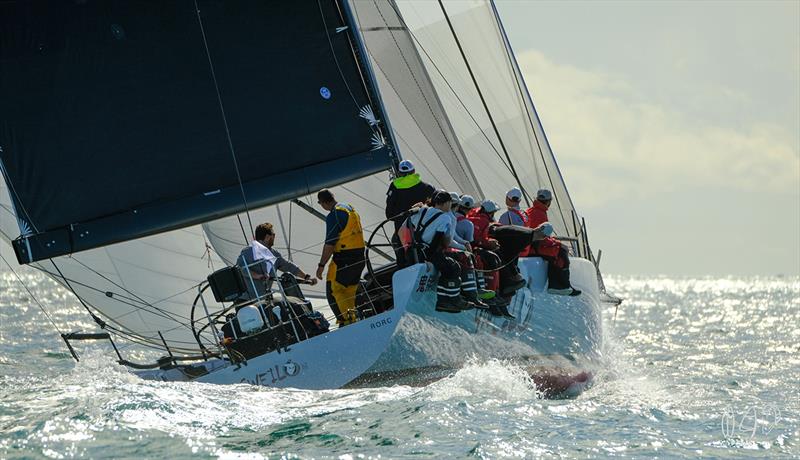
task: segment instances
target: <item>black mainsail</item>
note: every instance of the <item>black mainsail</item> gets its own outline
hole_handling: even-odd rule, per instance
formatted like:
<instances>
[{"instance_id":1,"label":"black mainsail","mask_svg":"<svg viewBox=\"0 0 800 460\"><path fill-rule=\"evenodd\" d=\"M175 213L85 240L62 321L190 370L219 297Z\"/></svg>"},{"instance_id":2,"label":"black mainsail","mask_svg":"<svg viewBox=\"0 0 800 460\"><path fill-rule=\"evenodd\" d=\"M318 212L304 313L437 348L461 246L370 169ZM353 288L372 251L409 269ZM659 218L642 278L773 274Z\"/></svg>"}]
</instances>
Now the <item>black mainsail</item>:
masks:
<instances>
[{"instance_id":1,"label":"black mainsail","mask_svg":"<svg viewBox=\"0 0 800 460\"><path fill-rule=\"evenodd\" d=\"M315 204L310 193L332 185L337 196L354 204L368 233L384 219L384 200L391 164L400 156L413 160L426 180L448 190L498 200L517 182L508 162L526 188L550 187L558 199L556 227L559 235L578 236L572 204L497 15L489 2L444 1L498 129L493 131L437 3L382 0L327 0L288 2L234 2L190 0L132 6L129 2L48 2L40 1L0 1L0 158L9 199L0 195L0 234L13 242L20 262L30 263L73 291L117 336L163 350L162 338L176 354L199 352L189 326L191 306L200 284L210 272L232 262L250 237L249 223L272 222L279 230L278 249L305 269L315 265L322 247L322 223L304 209ZM507 146L510 160L499 154L499 135Z\"/></svg>"},{"instance_id":2,"label":"black mainsail","mask_svg":"<svg viewBox=\"0 0 800 460\"><path fill-rule=\"evenodd\" d=\"M336 2L228 2L187 0L162 3L13 1L0 3L0 98L3 102L0 135L4 171L24 235L13 244L20 262L27 263L180 228L254 208L284 201L320 188L346 182L391 167L387 135L358 115L365 106L382 119L376 93L369 88L348 38L347 21Z\"/></svg>"}]
</instances>

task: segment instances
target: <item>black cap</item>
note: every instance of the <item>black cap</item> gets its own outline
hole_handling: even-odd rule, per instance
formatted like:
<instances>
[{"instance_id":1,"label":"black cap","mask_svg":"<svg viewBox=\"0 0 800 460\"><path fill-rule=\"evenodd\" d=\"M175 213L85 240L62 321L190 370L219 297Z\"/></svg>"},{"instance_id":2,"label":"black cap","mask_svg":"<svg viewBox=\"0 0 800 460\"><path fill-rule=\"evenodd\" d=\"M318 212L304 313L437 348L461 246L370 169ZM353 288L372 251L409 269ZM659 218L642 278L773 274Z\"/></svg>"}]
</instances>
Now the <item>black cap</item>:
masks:
<instances>
[{"instance_id":1,"label":"black cap","mask_svg":"<svg viewBox=\"0 0 800 460\"><path fill-rule=\"evenodd\" d=\"M431 200L432 205L437 206L435 205L440 205L448 202L452 202L452 198L449 192L444 190L440 190L435 192Z\"/></svg>"}]
</instances>

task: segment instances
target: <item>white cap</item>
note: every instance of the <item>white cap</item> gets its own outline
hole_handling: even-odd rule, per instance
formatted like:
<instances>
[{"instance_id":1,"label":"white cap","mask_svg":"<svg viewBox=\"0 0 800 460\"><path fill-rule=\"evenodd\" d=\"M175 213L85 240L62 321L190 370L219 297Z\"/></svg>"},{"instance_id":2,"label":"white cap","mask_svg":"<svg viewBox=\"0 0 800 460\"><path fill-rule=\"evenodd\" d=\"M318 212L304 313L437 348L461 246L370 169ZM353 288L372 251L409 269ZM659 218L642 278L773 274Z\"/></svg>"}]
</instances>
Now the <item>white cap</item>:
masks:
<instances>
[{"instance_id":1,"label":"white cap","mask_svg":"<svg viewBox=\"0 0 800 460\"><path fill-rule=\"evenodd\" d=\"M452 203L455 204L459 204L460 202L460 197L458 193L454 192L450 192L450 195L452 199Z\"/></svg>"},{"instance_id":2,"label":"white cap","mask_svg":"<svg viewBox=\"0 0 800 460\"><path fill-rule=\"evenodd\" d=\"M553 233L553 229L552 225L548 222L544 222L537 228L542 231L545 236L551 236Z\"/></svg>"},{"instance_id":3,"label":"white cap","mask_svg":"<svg viewBox=\"0 0 800 460\"><path fill-rule=\"evenodd\" d=\"M412 172L416 169L415 168L412 162L408 160L404 160L399 163L398 171L402 173L408 173Z\"/></svg>"},{"instance_id":4,"label":"white cap","mask_svg":"<svg viewBox=\"0 0 800 460\"><path fill-rule=\"evenodd\" d=\"M550 190L546 189L540 189L537 193L537 200L545 201L553 199L552 198L552 194Z\"/></svg>"},{"instance_id":5,"label":"white cap","mask_svg":"<svg viewBox=\"0 0 800 460\"><path fill-rule=\"evenodd\" d=\"M499 210L499 206L494 201L487 199L483 201L482 200L481 207L488 213L497 212L495 211Z\"/></svg>"},{"instance_id":6,"label":"white cap","mask_svg":"<svg viewBox=\"0 0 800 460\"><path fill-rule=\"evenodd\" d=\"M465 194L460 197L459 205L463 207L469 208L473 208L475 205L475 201L473 197L469 195Z\"/></svg>"},{"instance_id":7,"label":"white cap","mask_svg":"<svg viewBox=\"0 0 800 460\"><path fill-rule=\"evenodd\" d=\"M520 201L522 197L522 193L520 189L515 187L509 190L506 195L507 198L517 201Z\"/></svg>"}]
</instances>

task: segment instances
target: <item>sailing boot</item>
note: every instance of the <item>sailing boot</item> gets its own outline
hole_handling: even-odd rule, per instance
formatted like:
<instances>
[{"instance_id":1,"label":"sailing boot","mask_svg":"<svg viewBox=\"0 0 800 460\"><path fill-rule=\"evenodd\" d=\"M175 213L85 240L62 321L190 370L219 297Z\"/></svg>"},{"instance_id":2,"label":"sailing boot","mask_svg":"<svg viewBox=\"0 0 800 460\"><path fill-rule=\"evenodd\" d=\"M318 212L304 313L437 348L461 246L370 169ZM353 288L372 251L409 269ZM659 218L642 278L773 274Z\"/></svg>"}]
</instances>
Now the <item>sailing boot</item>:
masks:
<instances>
[{"instance_id":1,"label":"sailing boot","mask_svg":"<svg viewBox=\"0 0 800 460\"><path fill-rule=\"evenodd\" d=\"M462 272L461 295L462 297L470 307L469 309L474 308L483 309L487 309L490 307L480 300L477 293L477 285L474 268L465 268Z\"/></svg>"},{"instance_id":2,"label":"sailing boot","mask_svg":"<svg viewBox=\"0 0 800 460\"><path fill-rule=\"evenodd\" d=\"M497 292L486 289L486 283L482 272L476 272L477 286L478 286L477 293L478 298L485 301L494 298Z\"/></svg>"},{"instance_id":3,"label":"sailing boot","mask_svg":"<svg viewBox=\"0 0 800 460\"><path fill-rule=\"evenodd\" d=\"M526 285L526 281L515 267L509 266L500 272L501 280L501 285L502 287L498 293L502 296L511 296L519 289Z\"/></svg>"},{"instance_id":4,"label":"sailing boot","mask_svg":"<svg viewBox=\"0 0 800 460\"><path fill-rule=\"evenodd\" d=\"M570 287L562 289L555 289L547 288L547 292L552 295L574 296L578 296L583 292L581 291Z\"/></svg>"},{"instance_id":5,"label":"sailing boot","mask_svg":"<svg viewBox=\"0 0 800 460\"><path fill-rule=\"evenodd\" d=\"M461 286L459 277L449 278L440 277L437 287L437 298L436 311L452 313L458 313L462 311L466 308L465 302L460 296Z\"/></svg>"},{"instance_id":6,"label":"sailing boot","mask_svg":"<svg viewBox=\"0 0 800 460\"><path fill-rule=\"evenodd\" d=\"M499 296L497 296L486 303L489 305L489 311L492 315L505 317L511 319L516 319L508 310L509 300L506 298Z\"/></svg>"}]
</instances>

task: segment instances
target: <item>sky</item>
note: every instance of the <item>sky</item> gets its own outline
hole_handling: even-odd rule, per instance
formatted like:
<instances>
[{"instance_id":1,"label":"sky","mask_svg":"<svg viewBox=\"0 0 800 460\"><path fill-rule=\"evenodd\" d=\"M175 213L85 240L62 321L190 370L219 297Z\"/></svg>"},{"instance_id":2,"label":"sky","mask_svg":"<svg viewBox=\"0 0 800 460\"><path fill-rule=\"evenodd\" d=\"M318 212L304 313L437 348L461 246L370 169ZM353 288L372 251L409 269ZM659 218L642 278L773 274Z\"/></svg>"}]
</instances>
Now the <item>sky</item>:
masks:
<instances>
[{"instance_id":1,"label":"sky","mask_svg":"<svg viewBox=\"0 0 800 460\"><path fill-rule=\"evenodd\" d=\"M496 0L496 4L577 210L585 216L593 250L603 249L601 267L605 273L682 276L767 275L800 275L800 1L702 1L692 2L532 1Z\"/></svg>"}]
</instances>

